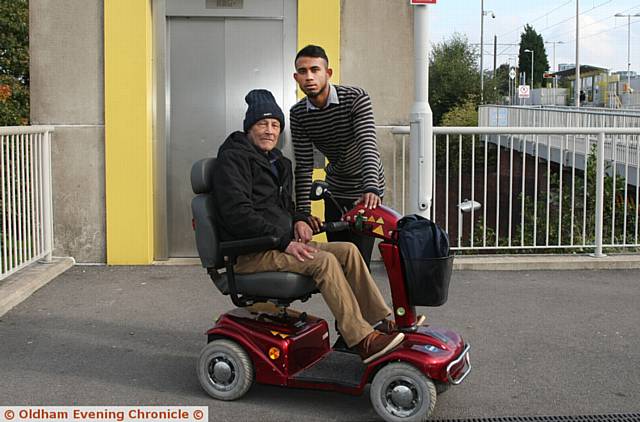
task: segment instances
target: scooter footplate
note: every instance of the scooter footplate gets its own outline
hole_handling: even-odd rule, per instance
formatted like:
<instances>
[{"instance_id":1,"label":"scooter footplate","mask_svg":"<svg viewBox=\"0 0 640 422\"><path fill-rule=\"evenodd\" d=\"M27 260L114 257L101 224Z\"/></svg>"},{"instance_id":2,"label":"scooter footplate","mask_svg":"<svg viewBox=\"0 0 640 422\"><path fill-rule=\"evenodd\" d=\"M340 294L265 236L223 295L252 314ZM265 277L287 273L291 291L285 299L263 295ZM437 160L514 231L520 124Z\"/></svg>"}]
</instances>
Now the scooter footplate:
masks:
<instances>
[{"instance_id":1,"label":"scooter footplate","mask_svg":"<svg viewBox=\"0 0 640 422\"><path fill-rule=\"evenodd\" d=\"M358 354L331 351L315 364L301 371L291 378L300 381L327 383L331 383L351 387L359 387L366 368Z\"/></svg>"}]
</instances>

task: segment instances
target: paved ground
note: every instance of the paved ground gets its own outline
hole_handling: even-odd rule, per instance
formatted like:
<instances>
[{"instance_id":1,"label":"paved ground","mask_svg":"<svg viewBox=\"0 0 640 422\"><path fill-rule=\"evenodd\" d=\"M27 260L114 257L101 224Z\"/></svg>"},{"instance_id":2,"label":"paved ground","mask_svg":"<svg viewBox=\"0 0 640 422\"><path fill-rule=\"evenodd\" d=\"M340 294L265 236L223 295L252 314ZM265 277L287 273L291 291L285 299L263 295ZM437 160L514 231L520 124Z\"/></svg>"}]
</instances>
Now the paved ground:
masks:
<instances>
[{"instance_id":1,"label":"paved ground","mask_svg":"<svg viewBox=\"0 0 640 422\"><path fill-rule=\"evenodd\" d=\"M315 421L361 421L378 420L366 396L352 397L333 393L255 386L238 402L218 402L208 398L200 388L194 370L196 358L205 341L203 334L216 316L231 306L230 300L218 294L201 268L185 266L126 267L77 267L72 268L0 318L0 405L209 405L211 421L269 421L296 420ZM472 345L472 373L463 384L439 396L434 418L623 413L640 411L640 279L638 270L586 270L578 271L455 271L447 304L440 308L421 308L433 325L445 325L459 331ZM296 307L326 318L330 316L319 295L308 303ZM380 266L374 272L388 298L389 292Z\"/></svg>"}]
</instances>

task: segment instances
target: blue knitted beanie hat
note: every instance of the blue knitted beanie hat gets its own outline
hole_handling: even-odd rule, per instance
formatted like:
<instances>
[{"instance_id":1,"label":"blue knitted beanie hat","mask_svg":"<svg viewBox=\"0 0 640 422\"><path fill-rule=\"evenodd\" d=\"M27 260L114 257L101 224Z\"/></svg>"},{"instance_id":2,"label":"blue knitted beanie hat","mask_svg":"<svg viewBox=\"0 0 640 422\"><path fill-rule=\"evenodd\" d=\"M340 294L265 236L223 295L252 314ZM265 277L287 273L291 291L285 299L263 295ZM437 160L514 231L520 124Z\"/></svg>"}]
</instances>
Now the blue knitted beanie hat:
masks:
<instances>
[{"instance_id":1,"label":"blue knitted beanie hat","mask_svg":"<svg viewBox=\"0 0 640 422\"><path fill-rule=\"evenodd\" d=\"M248 105L243 126L245 134L257 121L267 118L273 118L279 120L281 127L281 132L284 130L285 122L284 114L270 91L263 89L256 89L251 91L246 95L245 100Z\"/></svg>"}]
</instances>

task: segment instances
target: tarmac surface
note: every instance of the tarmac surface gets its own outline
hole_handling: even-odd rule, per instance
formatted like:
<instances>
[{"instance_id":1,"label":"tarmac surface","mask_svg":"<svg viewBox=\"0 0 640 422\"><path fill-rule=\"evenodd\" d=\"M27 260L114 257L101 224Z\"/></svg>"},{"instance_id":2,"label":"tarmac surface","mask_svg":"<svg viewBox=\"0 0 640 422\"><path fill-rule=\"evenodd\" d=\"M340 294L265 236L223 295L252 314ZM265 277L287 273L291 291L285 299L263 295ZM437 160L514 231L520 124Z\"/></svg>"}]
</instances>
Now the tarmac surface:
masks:
<instances>
[{"instance_id":1,"label":"tarmac surface","mask_svg":"<svg viewBox=\"0 0 640 422\"><path fill-rule=\"evenodd\" d=\"M0 318L0 405L207 405L210 421L379 421L370 403L367 390L359 398L335 393L255 385L240 401L220 402L209 398L200 387L194 370L197 357L206 340L203 334L216 317L232 307L231 301L217 292L203 269L193 266L154 266L134 267L74 266ZM454 271L447 304L437 308L419 308L430 324L446 326L462 334L471 345L472 372L462 384L438 396L433 419L549 415L586 415L640 412L640 270L575 270L571 271ZM295 303L293 307L333 321L319 294L306 303ZM373 272L387 299L390 295L382 265L374 264Z\"/></svg>"}]
</instances>

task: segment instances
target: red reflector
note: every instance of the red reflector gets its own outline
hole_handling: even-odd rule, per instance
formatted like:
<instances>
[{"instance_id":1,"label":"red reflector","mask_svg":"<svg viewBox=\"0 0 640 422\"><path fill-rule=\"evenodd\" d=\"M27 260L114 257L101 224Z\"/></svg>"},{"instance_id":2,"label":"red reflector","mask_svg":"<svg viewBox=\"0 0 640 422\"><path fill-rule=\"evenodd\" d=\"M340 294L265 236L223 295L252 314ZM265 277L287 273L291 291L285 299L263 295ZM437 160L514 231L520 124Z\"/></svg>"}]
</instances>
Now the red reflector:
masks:
<instances>
[{"instance_id":1,"label":"red reflector","mask_svg":"<svg viewBox=\"0 0 640 422\"><path fill-rule=\"evenodd\" d=\"M192 218L192 227L195 232L196 229L196 223L195 218Z\"/></svg>"}]
</instances>

